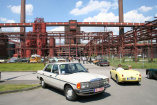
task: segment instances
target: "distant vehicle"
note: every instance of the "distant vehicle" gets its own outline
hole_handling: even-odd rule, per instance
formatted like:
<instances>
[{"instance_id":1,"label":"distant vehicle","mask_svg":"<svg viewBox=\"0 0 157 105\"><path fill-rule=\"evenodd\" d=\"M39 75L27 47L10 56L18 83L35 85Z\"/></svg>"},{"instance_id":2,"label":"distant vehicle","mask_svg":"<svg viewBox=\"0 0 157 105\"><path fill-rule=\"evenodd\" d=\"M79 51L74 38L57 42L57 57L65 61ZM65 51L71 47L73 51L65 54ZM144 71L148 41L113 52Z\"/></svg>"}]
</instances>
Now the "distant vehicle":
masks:
<instances>
[{"instance_id":1,"label":"distant vehicle","mask_svg":"<svg viewBox=\"0 0 157 105\"><path fill-rule=\"evenodd\" d=\"M57 62L53 59L53 58L49 58L49 63Z\"/></svg>"},{"instance_id":2,"label":"distant vehicle","mask_svg":"<svg viewBox=\"0 0 157 105\"><path fill-rule=\"evenodd\" d=\"M4 59L0 59L0 63L5 63L8 62Z\"/></svg>"},{"instance_id":3,"label":"distant vehicle","mask_svg":"<svg viewBox=\"0 0 157 105\"><path fill-rule=\"evenodd\" d=\"M100 61L96 63L96 65L101 66L109 66L111 64L106 60L100 60Z\"/></svg>"},{"instance_id":4,"label":"distant vehicle","mask_svg":"<svg viewBox=\"0 0 157 105\"><path fill-rule=\"evenodd\" d=\"M16 60L19 58L15 57L13 57L9 59L9 63L16 63Z\"/></svg>"},{"instance_id":5,"label":"distant vehicle","mask_svg":"<svg viewBox=\"0 0 157 105\"><path fill-rule=\"evenodd\" d=\"M28 62L28 60L24 58L20 58L16 60L14 61L16 62Z\"/></svg>"},{"instance_id":6,"label":"distant vehicle","mask_svg":"<svg viewBox=\"0 0 157 105\"><path fill-rule=\"evenodd\" d=\"M148 79L154 79L152 78L157 79L157 69L149 68L151 69L146 69L146 74Z\"/></svg>"},{"instance_id":7,"label":"distant vehicle","mask_svg":"<svg viewBox=\"0 0 157 105\"><path fill-rule=\"evenodd\" d=\"M89 73L87 69L80 63L59 62L54 62L56 63L51 63L47 64L43 70L38 70L37 73L37 77L41 82L41 86L44 88L46 88L47 84L51 86L61 90L64 91L66 99L72 101L76 100L78 96L88 96L96 94L104 93L105 90L109 87L110 87L109 80L110 79L106 76L97 74Z\"/></svg>"},{"instance_id":8,"label":"distant vehicle","mask_svg":"<svg viewBox=\"0 0 157 105\"><path fill-rule=\"evenodd\" d=\"M54 62L66 62L66 60L62 57L54 57L52 58L56 61Z\"/></svg>"},{"instance_id":9,"label":"distant vehicle","mask_svg":"<svg viewBox=\"0 0 157 105\"><path fill-rule=\"evenodd\" d=\"M41 61L41 59L40 55L34 54L35 55L31 55L30 59L30 63L36 63Z\"/></svg>"},{"instance_id":10,"label":"distant vehicle","mask_svg":"<svg viewBox=\"0 0 157 105\"><path fill-rule=\"evenodd\" d=\"M93 64L95 64L101 60L99 60L97 59L93 61Z\"/></svg>"}]
</instances>

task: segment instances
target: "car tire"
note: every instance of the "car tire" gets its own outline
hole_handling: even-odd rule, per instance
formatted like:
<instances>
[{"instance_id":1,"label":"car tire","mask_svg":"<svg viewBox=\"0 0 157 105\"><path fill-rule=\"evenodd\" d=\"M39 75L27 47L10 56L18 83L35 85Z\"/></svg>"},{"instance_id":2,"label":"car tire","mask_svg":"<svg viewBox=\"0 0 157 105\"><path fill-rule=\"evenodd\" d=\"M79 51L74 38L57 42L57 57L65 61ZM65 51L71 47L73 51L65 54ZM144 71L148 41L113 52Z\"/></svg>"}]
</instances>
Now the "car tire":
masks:
<instances>
[{"instance_id":1,"label":"car tire","mask_svg":"<svg viewBox=\"0 0 157 105\"><path fill-rule=\"evenodd\" d=\"M43 79L41 79L41 84L42 88L46 88L47 86L47 85Z\"/></svg>"},{"instance_id":2,"label":"car tire","mask_svg":"<svg viewBox=\"0 0 157 105\"><path fill-rule=\"evenodd\" d=\"M116 76L116 83L119 84L118 76Z\"/></svg>"},{"instance_id":3,"label":"car tire","mask_svg":"<svg viewBox=\"0 0 157 105\"><path fill-rule=\"evenodd\" d=\"M152 78L152 76L149 70L147 73L147 78L150 79Z\"/></svg>"},{"instance_id":4,"label":"car tire","mask_svg":"<svg viewBox=\"0 0 157 105\"><path fill-rule=\"evenodd\" d=\"M67 100L71 101L75 101L76 100L78 96L77 95L73 89L70 85L67 85L64 90L64 93Z\"/></svg>"}]
</instances>

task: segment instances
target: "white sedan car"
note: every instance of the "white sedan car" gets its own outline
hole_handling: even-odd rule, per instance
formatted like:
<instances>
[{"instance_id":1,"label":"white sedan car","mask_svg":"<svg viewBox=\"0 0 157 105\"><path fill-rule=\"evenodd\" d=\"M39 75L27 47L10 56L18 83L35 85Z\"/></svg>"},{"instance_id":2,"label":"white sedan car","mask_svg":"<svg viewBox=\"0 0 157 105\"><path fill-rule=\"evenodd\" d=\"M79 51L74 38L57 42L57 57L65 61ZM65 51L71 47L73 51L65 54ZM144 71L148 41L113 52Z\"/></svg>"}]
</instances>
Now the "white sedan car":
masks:
<instances>
[{"instance_id":1,"label":"white sedan car","mask_svg":"<svg viewBox=\"0 0 157 105\"><path fill-rule=\"evenodd\" d=\"M58 62L56 63L50 63L45 66L43 70L38 70L37 73L37 77L41 82L42 87L44 88L48 85L52 86L56 88L64 91L66 99L72 101L77 99L77 96L85 96L92 95L100 93L103 93L107 87L110 87L109 82L109 78L103 75L93 74L89 73L87 69L86 69L79 63L70 63Z\"/></svg>"}]
</instances>

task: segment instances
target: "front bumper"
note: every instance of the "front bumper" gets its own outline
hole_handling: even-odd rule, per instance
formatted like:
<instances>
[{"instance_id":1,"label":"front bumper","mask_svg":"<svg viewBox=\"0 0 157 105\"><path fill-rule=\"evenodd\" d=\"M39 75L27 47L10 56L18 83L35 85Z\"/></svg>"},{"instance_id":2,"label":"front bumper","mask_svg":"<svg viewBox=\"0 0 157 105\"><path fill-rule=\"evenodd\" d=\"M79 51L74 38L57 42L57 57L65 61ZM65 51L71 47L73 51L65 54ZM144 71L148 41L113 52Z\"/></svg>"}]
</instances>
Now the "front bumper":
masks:
<instances>
[{"instance_id":1,"label":"front bumper","mask_svg":"<svg viewBox=\"0 0 157 105\"><path fill-rule=\"evenodd\" d=\"M75 91L77 95L82 96L88 96L100 93L106 90L106 88L110 87L112 85L109 84L104 86L104 90L103 91L95 92L93 91L97 88L92 89L80 90L82 89L78 90L79 89L75 90ZM100 86L99 88L101 88Z\"/></svg>"}]
</instances>

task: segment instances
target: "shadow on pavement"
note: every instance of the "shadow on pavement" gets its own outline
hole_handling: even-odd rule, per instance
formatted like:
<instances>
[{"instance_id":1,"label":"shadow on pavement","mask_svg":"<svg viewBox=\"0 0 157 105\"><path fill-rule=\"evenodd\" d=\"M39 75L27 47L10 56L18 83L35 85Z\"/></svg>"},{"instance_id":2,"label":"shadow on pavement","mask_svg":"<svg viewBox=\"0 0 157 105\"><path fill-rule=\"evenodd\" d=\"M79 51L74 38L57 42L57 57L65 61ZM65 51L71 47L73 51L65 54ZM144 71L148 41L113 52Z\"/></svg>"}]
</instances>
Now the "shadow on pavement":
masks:
<instances>
[{"instance_id":1,"label":"shadow on pavement","mask_svg":"<svg viewBox=\"0 0 157 105\"><path fill-rule=\"evenodd\" d=\"M104 93L96 94L97 95L85 96L79 96L77 100L76 101L76 102L85 103L93 101L97 101L108 97L111 96L109 93L105 92ZM49 90L59 94L63 96L65 96L63 91L57 89L53 87L48 86L47 89L49 89ZM66 101L66 98L65 99Z\"/></svg>"},{"instance_id":2,"label":"shadow on pavement","mask_svg":"<svg viewBox=\"0 0 157 105\"><path fill-rule=\"evenodd\" d=\"M77 101L81 103L88 103L89 102L101 100L110 96L111 96L111 94L106 92L103 93L90 96L85 96L79 97Z\"/></svg>"}]
</instances>

